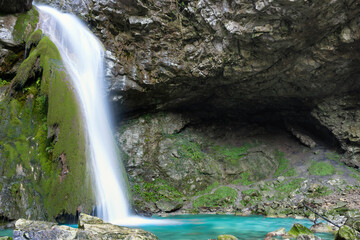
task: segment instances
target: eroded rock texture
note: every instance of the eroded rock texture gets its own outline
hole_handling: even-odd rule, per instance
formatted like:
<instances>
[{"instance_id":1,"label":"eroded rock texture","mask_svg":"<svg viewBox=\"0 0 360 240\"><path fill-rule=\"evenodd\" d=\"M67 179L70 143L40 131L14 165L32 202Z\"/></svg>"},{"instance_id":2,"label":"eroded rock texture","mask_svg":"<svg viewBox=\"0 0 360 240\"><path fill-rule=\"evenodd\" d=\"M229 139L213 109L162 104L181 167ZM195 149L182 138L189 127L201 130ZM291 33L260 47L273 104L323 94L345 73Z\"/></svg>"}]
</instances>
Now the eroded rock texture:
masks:
<instances>
[{"instance_id":1,"label":"eroded rock texture","mask_svg":"<svg viewBox=\"0 0 360 240\"><path fill-rule=\"evenodd\" d=\"M331 132L351 158L345 161L354 166L359 167L357 156L358 143L352 129L356 128L356 117L339 117L346 118L346 127L342 126L335 115L343 115L342 106L331 110L323 106L340 101L345 102L344 108L347 108L347 99L356 98L359 87L359 74L360 2L355 0L313 1L302 0L260 1L243 0L155 1L112 1L108 0L56 1L45 1L67 11L72 11L81 16L97 34L107 48L107 77L109 81L109 96L114 103L117 112L128 114L144 110L190 109L196 112L205 112L209 116L250 117L267 111L279 115L276 120L297 121L311 125L319 123ZM351 116L357 113L357 106L344 110Z\"/></svg>"}]
</instances>

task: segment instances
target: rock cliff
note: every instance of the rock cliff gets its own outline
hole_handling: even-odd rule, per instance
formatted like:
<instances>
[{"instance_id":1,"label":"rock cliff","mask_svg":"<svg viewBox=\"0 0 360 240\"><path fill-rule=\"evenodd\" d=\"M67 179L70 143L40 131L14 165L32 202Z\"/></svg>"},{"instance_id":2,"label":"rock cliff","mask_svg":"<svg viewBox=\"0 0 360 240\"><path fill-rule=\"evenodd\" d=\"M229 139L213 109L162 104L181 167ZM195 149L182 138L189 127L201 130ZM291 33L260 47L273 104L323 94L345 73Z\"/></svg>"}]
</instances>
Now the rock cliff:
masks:
<instances>
[{"instance_id":1,"label":"rock cliff","mask_svg":"<svg viewBox=\"0 0 360 240\"><path fill-rule=\"evenodd\" d=\"M284 203L289 203L288 209L282 209L280 214L287 214L290 208L299 212L297 205L302 197L324 197L333 191L339 193L357 185L360 178L357 171L341 165L340 161L354 168L360 168L359 94L360 86L360 0L334 0L330 1L312 0L220 0L159 0L140 1L114 0L42 0L42 2L76 14L95 32L106 48L106 70L108 96L116 117L117 137L129 175L136 210L147 213L176 211L182 209L184 213L203 211L242 211L272 215ZM8 85L11 79L21 79L18 69L29 53L23 50L37 46L36 38L30 41L29 36L35 26L29 14L0 16L0 62L2 85ZM64 208L60 203L51 215L61 214L61 208L74 214L74 206L81 207L79 198ZM48 129L50 138L56 136L56 124ZM22 191L22 185L14 185L15 196ZM17 92L27 87L20 81L15 81L18 85ZM6 190L10 195L12 185L4 180ZM19 210L14 215L6 215L10 210L3 216L15 218L20 216ZM34 80L36 73L28 69L30 79ZM328 199L330 205L339 199ZM42 216L42 209L33 211ZM18 176L23 171L17 167ZM17 209L15 204L8 209ZM0 87L1 94L6 87Z\"/></svg>"},{"instance_id":2,"label":"rock cliff","mask_svg":"<svg viewBox=\"0 0 360 240\"><path fill-rule=\"evenodd\" d=\"M360 36L359 1L350 0L325 2L316 0L274 1L227 0L217 1L208 0L190 1L185 0L161 1L112 1L104 0L86 1L56 1L46 0L45 2L79 15L84 19L103 42L107 50L107 75L109 82L109 96L115 107L115 111L126 115L141 111L179 109L198 113L202 112L207 117L220 117L247 118L268 112L265 118L280 121L294 121L313 126L320 125L332 133L348 156L347 163L359 168L359 133L350 129L356 129L357 108L355 104L359 87L359 40ZM342 126L336 115L341 115L346 126Z\"/></svg>"}]
</instances>

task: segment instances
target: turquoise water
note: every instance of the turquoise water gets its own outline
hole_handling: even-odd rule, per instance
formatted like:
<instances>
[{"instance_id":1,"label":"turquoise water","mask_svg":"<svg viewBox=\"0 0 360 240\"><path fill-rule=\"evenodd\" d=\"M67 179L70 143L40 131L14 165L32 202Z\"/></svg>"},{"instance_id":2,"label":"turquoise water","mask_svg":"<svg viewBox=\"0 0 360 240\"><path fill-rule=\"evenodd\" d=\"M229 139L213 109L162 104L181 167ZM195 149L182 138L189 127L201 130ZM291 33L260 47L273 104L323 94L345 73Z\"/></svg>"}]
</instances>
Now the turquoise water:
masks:
<instances>
[{"instance_id":1,"label":"turquoise water","mask_svg":"<svg viewBox=\"0 0 360 240\"><path fill-rule=\"evenodd\" d=\"M300 223L309 228L313 223L308 220L301 220L290 218L266 218L262 216L251 216L247 217L228 215L179 215L177 216L167 217L166 219L176 220L181 222L183 224L170 226L172 225L164 226L142 226L143 229L151 232L158 236L162 240L199 240L216 239L218 235L225 234L231 234L242 240L263 240L267 233L284 227L288 232L294 223ZM334 236L331 234L315 234L325 240L333 240ZM165 219L163 218L157 217L160 219Z\"/></svg>"},{"instance_id":2,"label":"turquoise water","mask_svg":"<svg viewBox=\"0 0 360 240\"><path fill-rule=\"evenodd\" d=\"M13 235L13 231L11 229L8 229L4 230L0 230L0 237L8 236L12 237Z\"/></svg>"},{"instance_id":3,"label":"turquoise water","mask_svg":"<svg viewBox=\"0 0 360 240\"><path fill-rule=\"evenodd\" d=\"M165 219L174 220L179 224L175 225L164 225L156 226L152 225L138 226L143 229L153 233L161 240L201 240L216 239L218 235L225 234L230 234L235 236L241 240L263 240L265 236L268 232L274 231L284 226L288 232L294 223L300 223L307 227L311 226L312 222L308 220L302 220L290 218L267 218L260 216L253 216L245 217L229 215L176 215L178 216L162 217L153 217L156 219L166 220ZM333 240L334 236L331 234L315 234L325 240ZM12 236L12 230L6 230L4 231L0 231L0 236ZM78 227L75 225L69 225L73 227Z\"/></svg>"}]
</instances>

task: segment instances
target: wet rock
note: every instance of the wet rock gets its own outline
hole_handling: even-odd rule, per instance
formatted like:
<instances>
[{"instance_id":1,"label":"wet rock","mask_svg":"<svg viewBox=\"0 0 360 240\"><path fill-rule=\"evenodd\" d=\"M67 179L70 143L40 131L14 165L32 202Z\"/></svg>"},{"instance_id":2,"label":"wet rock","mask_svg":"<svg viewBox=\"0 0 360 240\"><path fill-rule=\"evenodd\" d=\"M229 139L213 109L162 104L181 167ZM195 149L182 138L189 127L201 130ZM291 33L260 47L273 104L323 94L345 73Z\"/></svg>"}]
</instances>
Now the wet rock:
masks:
<instances>
[{"instance_id":1,"label":"wet rock","mask_svg":"<svg viewBox=\"0 0 360 240\"><path fill-rule=\"evenodd\" d=\"M323 232L325 233L330 232L334 232L334 231L328 224L322 223L317 223L319 224L315 224L311 226L310 230L315 233L318 232Z\"/></svg>"},{"instance_id":2,"label":"wet rock","mask_svg":"<svg viewBox=\"0 0 360 240\"><path fill-rule=\"evenodd\" d=\"M83 227L78 229L65 226L60 226L55 223L25 220L26 219L20 219L15 223L16 227L14 231L14 240L48 239L59 240L86 239L110 239L108 240L122 239L155 240L159 239L155 235L140 229L122 227L103 222L101 219L87 215L82 213L80 216L82 222L78 225Z\"/></svg>"},{"instance_id":3,"label":"wet rock","mask_svg":"<svg viewBox=\"0 0 360 240\"><path fill-rule=\"evenodd\" d=\"M277 230L272 232L267 233L267 234L264 240L270 240L274 237L278 236L282 236L286 234L286 232L285 228L281 228Z\"/></svg>"},{"instance_id":4,"label":"wet rock","mask_svg":"<svg viewBox=\"0 0 360 240\"><path fill-rule=\"evenodd\" d=\"M359 232L360 232L360 216L358 215L359 216L354 216L349 218L346 220L345 225L349 226L350 227Z\"/></svg>"},{"instance_id":5,"label":"wet rock","mask_svg":"<svg viewBox=\"0 0 360 240\"><path fill-rule=\"evenodd\" d=\"M287 234L288 235L292 236L293 237L297 237L301 235L313 235L313 234L309 229L302 225L297 223L295 223Z\"/></svg>"},{"instance_id":6,"label":"wet rock","mask_svg":"<svg viewBox=\"0 0 360 240\"><path fill-rule=\"evenodd\" d=\"M346 225L345 225L341 227L337 233L334 240L354 240L358 239L357 236L357 234L355 230Z\"/></svg>"}]
</instances>

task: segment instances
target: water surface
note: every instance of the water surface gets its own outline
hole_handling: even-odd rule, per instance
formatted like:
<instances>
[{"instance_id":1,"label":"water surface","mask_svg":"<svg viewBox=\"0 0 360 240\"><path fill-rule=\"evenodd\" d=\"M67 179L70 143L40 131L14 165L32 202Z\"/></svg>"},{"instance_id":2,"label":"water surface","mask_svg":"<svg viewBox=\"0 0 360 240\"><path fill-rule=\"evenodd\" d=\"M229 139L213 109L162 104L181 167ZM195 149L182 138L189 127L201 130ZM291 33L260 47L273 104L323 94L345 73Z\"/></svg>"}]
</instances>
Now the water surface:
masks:
<instances>
[{"instance_id":1,"label":"water surface","mask_svg":"<svg viewBox=\"0 0 360 240\"><path fill-rule=\"evenodd\" d=\"M154 233L161 240L201 240L216 239L218 235L225 234L230 234L235 236L240 240L263 240L267 233L285 227L286 231L289 231L294 223L299 223L310 228L313 223L311 221L304 219L282 218L266 218L262 216L251 216L247 217L228 215L175 215L177 216L163 217L152 217L158 220L170 220L168 225L151 225L147 224L139 227L147 231ZM334 240L334 235L321 233L319 234L314 234L325 240ZM0 231L0 236L12 236L12 231L7 230L5 231ZM78 225L69 225L76 228ZM175 223L177 224L171 224L171 222Z\"/></svg>"}]
</instances>

